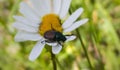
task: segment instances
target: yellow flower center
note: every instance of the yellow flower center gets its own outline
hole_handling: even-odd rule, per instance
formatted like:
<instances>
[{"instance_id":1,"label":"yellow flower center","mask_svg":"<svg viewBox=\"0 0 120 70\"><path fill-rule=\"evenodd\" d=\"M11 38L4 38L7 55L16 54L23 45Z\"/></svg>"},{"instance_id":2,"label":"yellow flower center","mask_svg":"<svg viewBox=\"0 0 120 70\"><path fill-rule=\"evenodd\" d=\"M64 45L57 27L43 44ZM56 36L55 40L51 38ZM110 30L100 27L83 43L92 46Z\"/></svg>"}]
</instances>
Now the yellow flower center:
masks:
<instances>
[{"instance_id":1,"label":"yellow flower center","mask_svg":"<svg viewBox=\"0 0 120 70\"><path fill-rule=\"evenodd\" d=\"M45 15L42 19L42 22L39 27L39 33L42 35L44 35L44 33L50 30L55 30L61 32L63 31L61 24L61 22L58 16L54 14L49 14Z\"/></svg>"}]
</instances>

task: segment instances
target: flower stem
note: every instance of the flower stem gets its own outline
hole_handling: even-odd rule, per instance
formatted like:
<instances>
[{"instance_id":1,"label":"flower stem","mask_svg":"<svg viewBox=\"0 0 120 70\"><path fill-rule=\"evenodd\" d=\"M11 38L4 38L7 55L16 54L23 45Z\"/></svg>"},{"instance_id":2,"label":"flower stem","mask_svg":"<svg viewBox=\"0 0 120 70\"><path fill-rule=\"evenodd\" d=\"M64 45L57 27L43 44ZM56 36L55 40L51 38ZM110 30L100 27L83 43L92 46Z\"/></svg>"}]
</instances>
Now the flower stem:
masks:
<instances>
[{"instance_id":1,"label":"flower stem","mask_svg":"<svg viewBox=\"0 0 120 70\"><path fill-rule=\"evenodd\" d=\"M55 60L55 56L51 51L51 57L53 66L53 70L57 70L56 59Z\"/></svg>"},{"instance_id":2,"label":"flower stem","mask_svg":"<svg viewBox=\"0 0 120 70\"><path fill-rule=\"evenodd\" d=\"M63 66L60 64L59 60L55 57L57 63L61 69L61 70L65 70Z\"/></svg>"},{"instance_id":3,"label":"flower stem","mask_svg":"<svg viewBox=\"0 0 120 70\"><path fill-rule=\"evenodd\" d=\"M78 37L80 41L85 54L87 58L88 64L89 62L89 68L90 66L91 70L93 70L92 63L91 65L90 59L87 52L87 49L86 49L84 44L82 40L80 32L79 32L77 28L76 31L78 35Z\"/></svg>"}]
</instances>

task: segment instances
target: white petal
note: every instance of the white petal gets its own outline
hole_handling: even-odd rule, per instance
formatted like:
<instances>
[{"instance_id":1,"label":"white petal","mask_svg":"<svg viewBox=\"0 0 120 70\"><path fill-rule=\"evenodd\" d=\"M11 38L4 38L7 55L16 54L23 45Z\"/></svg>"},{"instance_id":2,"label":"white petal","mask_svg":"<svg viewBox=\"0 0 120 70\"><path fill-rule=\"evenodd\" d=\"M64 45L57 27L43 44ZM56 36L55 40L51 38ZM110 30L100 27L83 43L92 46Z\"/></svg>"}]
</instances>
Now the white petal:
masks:
<instances>
[{"instance_id":1,"label":"white petal","mask_svg":"<svg viewBox=\"0 0 120 70\"><path fill-rule=\"evenodd\" d=\"M54 12L55 14L59 14L60 12L61 4L61 0L53 0L53 4Z\"/></svg>"},{"instance_id":2,"label":"white petal","mask_svg":"<svg viewBox=\"0 0 120 70\"><path fill-rule=\"evenodd\" d=\"M74 30L80 26L84 24L89 20L87 19L82 19L84 20L79 20L81 21L76 22L73 24L68 28L63 31L64 32L70 32Z\"/></svg>"},{"instance_id":3,"label":"white petal","mask_svg":"<svg viewBox=\"0 0 120 70\"><path fill-rule=\"evenodd\" d=\"M44 49L45 43L41 43L41 41L40 41L38 42L37 43L33 48L29 56L29 60L33 61L39 56L42 51L43 47Z\"/></svg>"},{"instance_id":4,"label":"white petal","mask_svg":"<svg viewBox=\"0 0 120 70\"><path fill-rule=\"evenodd\" d=\"M41 22L37 23L31 22L32 21L27 19L27 18L20 16L13 16L16 20L18 22L24 23L25 25L29 25L34 27L38 27L40 23Z\"/></svg>"},{"instance_id":5,"label":"white petal","mask_svg":"<svg viewBox=\"0 0 120 70\"><path fill-rule=\"evenodd\" d=\"M39 34L35 33L31 33L23 31L18 31L18 32L15 37L15 41L18 42L26 41L30 40L33 41L37 41L41 39L42 38Z\"/></svg>"},{"instance_id":6,"label":"white petal","mask_svg":"<svg viewBox=\"0 0 120 70\"><path fill-rule=\"evenodd\" d=\"M55 43L45 43L48 44L50 46L55 46L59 43L53 42Z\"/></svg>"},{"instance_id":7,"label":"white petal","mask_svg":"<svg viewBox=\"0 0 120 70\"><path fill-rule=\"evenodd\" d=\"M52 46L52 52L55 54L57 54L61 51L62 47L60 44L55 45L57 46Z\"/></svg>"},{"instance_id":8,"label":"white petal","mask_svg":"<svg viewBox=\"0 0 120 70\"><path fill-rule=\"evenodd\" d=\"M22 30L28 32L34 32L34 33L38 32L38 28L37 28L30 26L24 24L19 22L15 22L13 25L13 27L14 27L19 30Z\"/></svg>"},{"instance_id":9,"label":"white petal","mask_svg":"<svg viewBox=\"0 0 120 70\"><path fill-rule=\"evenodd\" d=\"M67 39L66 42L69 41L76 39L76 36L72 35L73 36L66 36Z\"/></svg>"},{"instance_id":10,"label":"white petal","mask_svg":"<svg viewBox=\"0 0 120 70\"><path fill-rule=\"evenodd\" d=\"M43 9L45 8L42 8L40 2L41 4L41 0L30 0L31 3L34 9L40 17L43 12ZM41 11L41 9L42 9L42 10Z\"/></svg>"},{"instance_id":11,"label":"white petal","mask_svg":"<svg viewBox=\"0 0 120 70\"><path fill-rule=\"evenodd\" d=\"M51 1L49 0L30 0L33 6L33 7L39 15L39 16L43 17L42 16L51 12Z\"/></svg>"},{"instance_id":12,"label":"white petal","mask_svg":"<svg viewBox=\"0 0 120 70\"><path fill-rule=\"evenodd\" d=\"M52 1L50 0L43 0L46 2L44 4L46 5L45 9L46 8L48 13L51 13L52 9Z\"/></svg>"},{"instance_id":13,"label":"white petal","mask_svg":"<svg viewBox=\"0 0 120 70\"><path fill-rule=\"evenodd\" d=\"M38 21L39 19L39 18L32 9L27 3L23 2L21 2L20 6L20 10L19 10L23 15L31 20Z\"/></svg>"},{"instance_id":14,"label":"white petal","mask_svg":"<svg viewBox=\"0 0 120 70\"><path fill-rule=\"evenodd\" d=\"M62 0L62 5L61 9L60 16L61 19L65 17L67 14L70 6L71 0Z\"/></svg>"},{"instance_id":15,"label":"white petal","mask_svg":"<svg viewBox=\"0 0 120 70\"><path fill-rule=\"evenodd\" d=\"M72 22L73 24L82 13L83 12L83 8L80 8L74 12L63 24L62 26L64 29L67 28L72 25Z\"/></svg>"}]
</instances>

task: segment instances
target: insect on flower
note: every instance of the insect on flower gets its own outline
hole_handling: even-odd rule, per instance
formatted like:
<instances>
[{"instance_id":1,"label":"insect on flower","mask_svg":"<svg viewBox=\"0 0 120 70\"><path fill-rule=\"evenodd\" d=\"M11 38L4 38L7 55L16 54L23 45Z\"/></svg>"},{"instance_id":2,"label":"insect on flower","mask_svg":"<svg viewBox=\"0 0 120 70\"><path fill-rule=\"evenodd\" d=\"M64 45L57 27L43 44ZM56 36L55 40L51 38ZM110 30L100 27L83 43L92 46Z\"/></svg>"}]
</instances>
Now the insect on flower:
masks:
<instances>
[{"instance_id":1,"label":"insect on flower","mask_svg":"<svg viewBox=\"0 0 120 70\"><path fill-rule=\"evenodd\" d=\"M61 33L60 32L53 30L49 30L51 31L47 31L44 35L45 38L47 39L46 42L57 42L55 41L60 42L60 41L65 42L66 41L66 37ZM59 42L59 44L60 44L60 43Z\"/></svg>"},{"instance_id":2,"label":"insect on flower","mask_svg":"<svg viewBox=\"0 0 120 70\"><path fill-rule=\"evenodd\" d=\"M33 41L37 41L37 43L32 50L29 57L30 60L33 61L39 56L41 52L45 45L46 44L52 46L52 51L54 54L58 54L61 50L62 48L62 44L65 42L70 41L75 39L76 37L75 35L71 35L67 34L69 33L77 28L83 24L85 24L88 20L87 18L77 21L76 21L78 17L82 14L83 10L83 8L80 8L78 9L66 19L65 18L68 13L69 8L70 6L71 0L29 0L30 4L29 4L25 2L21 2L20 5L20 13L24 16L14 16L14 17L16 21L13 25L18 31L18 32L15 37L15 41L19 42L24 41L29 41L27 40ZM64 22L61 22L62 21Z\"/></svg>"}]
</instances>

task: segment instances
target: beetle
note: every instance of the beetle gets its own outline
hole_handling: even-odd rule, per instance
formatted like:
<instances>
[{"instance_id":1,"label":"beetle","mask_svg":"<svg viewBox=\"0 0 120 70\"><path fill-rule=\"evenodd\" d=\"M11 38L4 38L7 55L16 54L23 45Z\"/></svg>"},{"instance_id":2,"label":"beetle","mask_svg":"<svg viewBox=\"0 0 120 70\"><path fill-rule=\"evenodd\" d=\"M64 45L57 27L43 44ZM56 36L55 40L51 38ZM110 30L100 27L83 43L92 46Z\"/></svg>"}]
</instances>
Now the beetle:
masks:
<instances>
[{"instance_id":1,"label":"beetle","mask_svg":"<svg viewBox=\"0 0 120 70\"><path fill-rule=\"evenodd\" d=\"M60 45L61 43L59 42L65 42L66 41L66 37L61 33L58 31L52 30L50 30L44 33L44 38L48 39L46 41L46 42L51 43L52 42L56 42L57 41Z\"/></svg>"}]
</instances>

